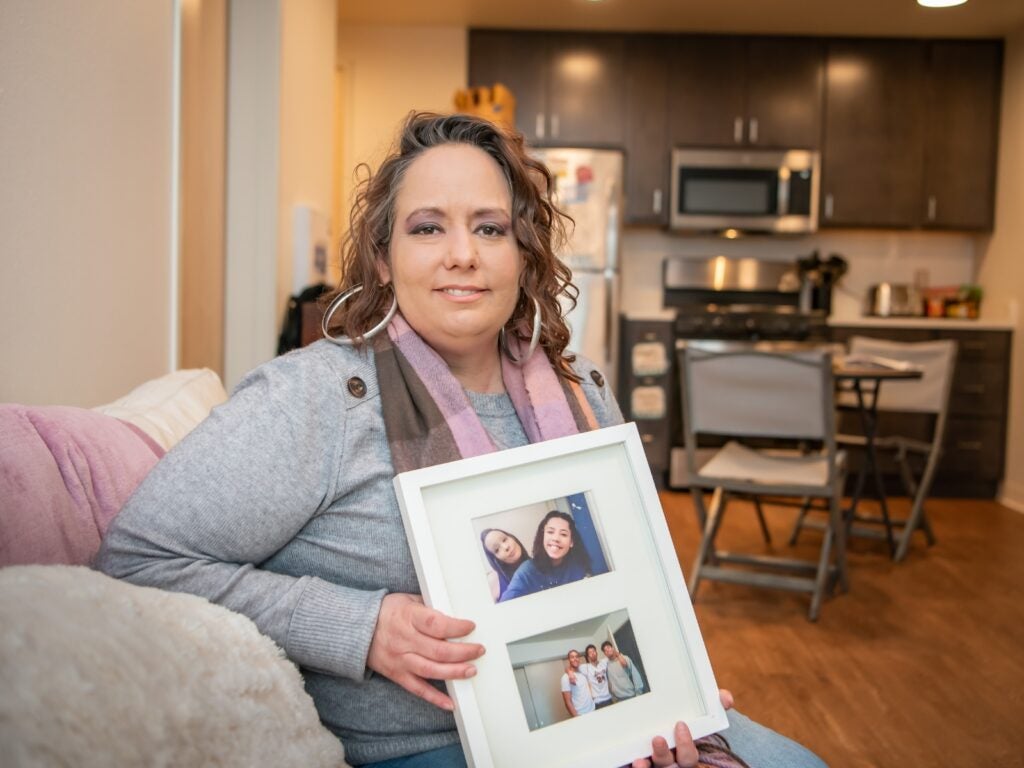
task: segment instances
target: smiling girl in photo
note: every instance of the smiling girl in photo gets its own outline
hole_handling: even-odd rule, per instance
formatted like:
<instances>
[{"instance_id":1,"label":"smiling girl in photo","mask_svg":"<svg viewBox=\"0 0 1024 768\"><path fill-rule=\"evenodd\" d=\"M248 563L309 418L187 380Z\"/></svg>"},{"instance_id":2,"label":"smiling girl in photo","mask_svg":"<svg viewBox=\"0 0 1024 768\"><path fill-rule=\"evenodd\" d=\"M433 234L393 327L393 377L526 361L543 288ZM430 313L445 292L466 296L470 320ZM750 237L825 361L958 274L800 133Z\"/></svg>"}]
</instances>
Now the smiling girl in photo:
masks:
<instances>
[{"instance_id":1,"label":"smiling girl in photo","mask_svg":"<svg viewBox=\"0 0 1024 768\"><path fill-rule=\"evenodd\" d=\"M533 559L520 566L498 601L503 602L521 596L570 583L591 575L591 563L584 547L579 544L580 539L572 516L553 509L539 523L533 546Z\"/></svg>"}]
</instances>

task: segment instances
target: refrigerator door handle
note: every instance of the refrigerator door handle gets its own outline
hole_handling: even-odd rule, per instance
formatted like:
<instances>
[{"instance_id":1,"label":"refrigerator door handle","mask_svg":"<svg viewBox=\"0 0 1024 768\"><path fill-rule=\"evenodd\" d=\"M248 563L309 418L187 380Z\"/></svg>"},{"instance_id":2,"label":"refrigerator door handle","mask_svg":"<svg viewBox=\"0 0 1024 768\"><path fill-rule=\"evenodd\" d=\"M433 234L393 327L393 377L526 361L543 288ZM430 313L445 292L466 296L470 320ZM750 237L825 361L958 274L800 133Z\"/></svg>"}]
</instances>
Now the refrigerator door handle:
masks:
<instances>
[{"instance_id":1,"label":"refrigerator door handle","mask_svg":"<svg viewBox=\"0 0 1024 768\"><path fill-rule=\"evenodd\" d=\"M614 348L613 341L616 297L615 293L617 276L614 270L607 268L604 272L605 291L604 326L603 340L604 344L604 360L602 364L606 363L612 367L614 359ZM604 375L611 381L614 374L614 370L605 370Z\"/></svg>"}]
</instances>

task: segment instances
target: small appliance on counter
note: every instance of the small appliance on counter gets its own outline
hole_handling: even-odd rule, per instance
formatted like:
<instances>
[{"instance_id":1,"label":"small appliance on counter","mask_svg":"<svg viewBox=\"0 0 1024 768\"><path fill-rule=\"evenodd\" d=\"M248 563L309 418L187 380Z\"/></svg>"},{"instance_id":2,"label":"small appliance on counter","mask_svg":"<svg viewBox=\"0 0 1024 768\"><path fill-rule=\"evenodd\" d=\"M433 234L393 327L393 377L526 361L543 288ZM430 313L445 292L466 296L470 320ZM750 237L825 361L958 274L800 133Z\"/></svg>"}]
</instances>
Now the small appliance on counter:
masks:
<instances>
[{"instance_id":1,"label":"small appliance on counter","mask_svg":"<svg viewBox=\"0 0 1024 768\"><path fill-rule=\"evenodd\" d=\"M883 282L870 287L867 294L865 312L867 316L884 317L919 317L924 315L924 299L920 291L914 285Z\"/></svg>"}]
</instances>

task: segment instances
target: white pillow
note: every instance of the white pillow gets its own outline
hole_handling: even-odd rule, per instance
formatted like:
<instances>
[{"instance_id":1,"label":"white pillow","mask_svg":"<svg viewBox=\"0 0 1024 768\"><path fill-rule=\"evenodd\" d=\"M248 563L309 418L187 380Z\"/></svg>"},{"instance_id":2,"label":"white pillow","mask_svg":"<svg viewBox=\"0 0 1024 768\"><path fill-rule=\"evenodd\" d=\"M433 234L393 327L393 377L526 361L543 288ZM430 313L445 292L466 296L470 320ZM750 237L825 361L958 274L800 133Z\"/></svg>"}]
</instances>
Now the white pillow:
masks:
<instances>
[{"instance_id":1,"label":"white pillow","mask_svg":"<svg viewBox=\"0 0 1024 768\"><path fill-rule=\"evenodd\" d=\"M131 585L79 566L11 566L0 570L0 742L3 746L3 765L12 768L73 765L79 768L125 768L137 766L217 766L224 768L257 766L331 768L345 765L341 742L320 723L312 700L305 691L298 670L248 618L194 596Z\"/></svg>"},{"instance_id":2,"label":"white pillow","mask_svg":"<svg viewBox=\"0 0 1024 768\"><path fill-rule=\"evenodd\" d=\"M207 416L213 407L225 401L227 394L217 374L212 369L184 369L146 382L114 402L94 408L98 412L132 423L144 431L166 450L170 449Z\"/></svg>"}]
</instances>

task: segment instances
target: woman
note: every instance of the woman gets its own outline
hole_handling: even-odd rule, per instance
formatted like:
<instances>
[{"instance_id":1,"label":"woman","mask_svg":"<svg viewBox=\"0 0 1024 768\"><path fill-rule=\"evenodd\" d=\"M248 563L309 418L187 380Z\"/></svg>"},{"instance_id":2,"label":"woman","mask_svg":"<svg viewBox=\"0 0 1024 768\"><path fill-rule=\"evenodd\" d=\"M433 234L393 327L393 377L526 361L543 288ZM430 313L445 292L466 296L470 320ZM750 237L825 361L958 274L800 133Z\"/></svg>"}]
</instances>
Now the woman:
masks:
<instances>
[{"instance_id":1,"label":"woman","mask_svg":"<svg viewBox=\"0 0 1024 768\"><path fill-rule=\"evenodd\" d=\"M424 607L392 483L396 472L621 422L621 415L609 391L587 362L565 354L568 333L558 297L573 294L569 272L553 255L563 233L547 169L526 154L521 136L508 135L485 121L467 116L411 115L402 128L398 147L358 191L343 254L343 280L325 319L337 343L324 340L264 364L245 377L230 399L156 465L111 526L97 558L100 569L136 583L195 593L248 616L299 665L323 723L343 740L349 763L376 766L465 766L443 680L471 678L484 647L472 642L447 642L473 632L474 624ZM656 740L654 758L660 765L670 754Z\"/></svg>"},{"instance_id":2,"label":"woman","mask_svg":"<svg viewBox=\"0 0 1024 768\"><path fill-rule=\"evenodd\" d=\"M538 526L533 545L533 559L523 564L517 571L500 599L501 603L525 595L577 581L590 575L591 568L590 559L582 545L572 517L565 513L555 510L547 513Z\"/></svg>"},{"instance_id":3,"label":"woman","mask_svg":"<svg viewBox=\"0 0 1024 768\"><path fill-rule=\"evenodd\" d=\"M530 559L521 541L514 535L501 529L489 528L481 532L480 539L486 557L491 569L489 576L491 583L492 595L497 603L508 586L518 567Z\"/></svg>"}]
</instances>

